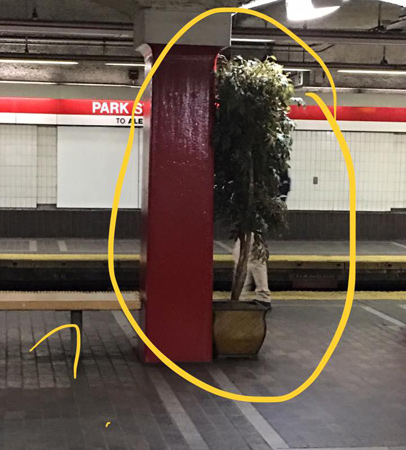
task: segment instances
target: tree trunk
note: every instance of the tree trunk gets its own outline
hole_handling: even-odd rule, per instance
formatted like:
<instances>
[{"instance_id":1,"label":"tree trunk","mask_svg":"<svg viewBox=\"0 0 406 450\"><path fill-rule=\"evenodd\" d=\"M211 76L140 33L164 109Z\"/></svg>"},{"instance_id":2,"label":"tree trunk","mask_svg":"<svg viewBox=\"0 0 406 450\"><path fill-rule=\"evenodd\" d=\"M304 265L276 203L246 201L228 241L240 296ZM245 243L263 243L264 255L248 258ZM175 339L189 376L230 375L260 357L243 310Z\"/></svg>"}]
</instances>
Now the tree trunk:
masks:
<instances>
[{"instance_id":1,"label":"tree trunk","mask_svg":"<svg viewBox=\"0 0 406 450\"><path fill-rule=\"evenodd\" d=\"M233 286L232 288L231 301L238 302L240 298L245 281L247 276L248 268L249 255L251 247L251 234L243 234L239 239L240 245L240 249L238 262L234 272Z\"/></svg>"},{"instance_id":2,"label":"tree trunk","mask_svg":"<svg viewBox=\"0 0 406 450\"><path fill-rule=\"evenodd\" d=\"M249 256L251 248L251 232L246 233L240 233L239 240L240 238L240 246L239 259L234 274L233 285L231 297L231 301L238 302L240 298L245 281L247 276ZM252 150L249 153L249 182L246 210L249 215L254 199L254 167L252 155Z\"/></svg>"}]
</instances>

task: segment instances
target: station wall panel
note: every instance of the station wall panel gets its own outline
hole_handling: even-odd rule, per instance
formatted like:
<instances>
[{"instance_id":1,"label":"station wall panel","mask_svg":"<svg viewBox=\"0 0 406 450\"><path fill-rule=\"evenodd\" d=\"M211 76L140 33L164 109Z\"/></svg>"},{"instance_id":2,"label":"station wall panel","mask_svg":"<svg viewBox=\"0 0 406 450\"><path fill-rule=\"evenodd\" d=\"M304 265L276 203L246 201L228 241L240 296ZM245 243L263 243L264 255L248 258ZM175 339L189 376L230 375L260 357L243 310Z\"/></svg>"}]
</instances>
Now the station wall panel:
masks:
<instances>
[{"instance_id":1,"label":"station wall panel","mask_svg":"<svg viewBox=\"0 0 406 450\"><path fill-rule=\"evenodd\" d=\"M331 131L295 131L291 163L292 190L288 198L288 207L292 210L335 211L349 211L349 192L347 171L342 154L334 135ZM406 208L406 134L362 132L343 132L350 148L355 168L357 187L357 210L362 211L390 211L391 209Z\"/></svg>"},{"instance_id":2,"label":"station wall panel","mask_svg":"<svg viewBox=\"0 0 406 450\"><path fill-rule=\"evenodd\" d=\"M129 134L128 128L84 127L69 127L59 126L58 130L57 147L58 151L57 164L57 206L64 208L111 208L114 194L114 190ZM121 208L140 208L140 175L141 133L136 129L133 152L127 172L120 203Z\"/></svg>"},{"instance_id":3,"label":"station wall panel","mask_svg":"<svg viewBox=\"0 0 406 450\"><path fill-rule=\"evenodd\" d=\"M37 185L37 201L38 205L55 205L57 202L57 130L55 126L38 126L37 129Z\"/></svg>"},{"instance_id":4,"label":"station wall panel","mask_svg":"<svg viewBox=\"0 0 406 450\"><path fill-rule=\"evenodd\" d=\"M5 208L35 208L37 205L37 127L24 125L19 126L11 125L0 125L0 207Z\"/></svg>"}]
</instances>

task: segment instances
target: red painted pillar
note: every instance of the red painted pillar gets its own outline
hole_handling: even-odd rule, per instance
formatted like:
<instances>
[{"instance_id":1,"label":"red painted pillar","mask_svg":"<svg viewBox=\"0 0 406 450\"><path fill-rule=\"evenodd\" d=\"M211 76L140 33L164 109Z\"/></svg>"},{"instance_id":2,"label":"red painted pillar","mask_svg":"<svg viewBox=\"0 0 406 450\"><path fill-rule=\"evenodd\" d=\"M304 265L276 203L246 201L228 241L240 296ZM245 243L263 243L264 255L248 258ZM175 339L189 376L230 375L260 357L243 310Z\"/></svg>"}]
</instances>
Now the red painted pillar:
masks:
<instances>
[{"instance_id":1,"label":"red painted pillar","mask_svg":"<svg viewBox=\"0 0 406 450\"><path fill-rule=\"evenodd\" d=\"M152 80L150 117L145 118L141 263L142 274L143 325L146 333L155 345L174 361L210 361L212 357L212 271L213 243L213 156L210 144L214 99L214 64L219 48L210 46L178 45L173 48L163 62ZM146 62L153 62L162 49L162 45L143 46L151 53L146 55ZM157 359L148 349L142 348L142 357L145 362L153 362Z\"/></svg>"}]
</instances>

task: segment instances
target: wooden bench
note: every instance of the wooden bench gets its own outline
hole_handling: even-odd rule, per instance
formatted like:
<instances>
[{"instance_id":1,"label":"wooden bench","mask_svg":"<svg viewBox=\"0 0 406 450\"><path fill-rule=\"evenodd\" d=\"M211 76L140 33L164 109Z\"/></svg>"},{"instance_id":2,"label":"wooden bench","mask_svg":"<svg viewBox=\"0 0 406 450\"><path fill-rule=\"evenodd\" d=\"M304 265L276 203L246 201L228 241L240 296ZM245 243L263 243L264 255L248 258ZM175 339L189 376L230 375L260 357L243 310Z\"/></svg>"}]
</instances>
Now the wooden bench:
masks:
<instances>
[{"instance_id":1,"label":"wooden bench","mask_svg":"<svg viewBox=\"0 0 406 450\"><path fill-rule=\"evenodd\" d=\"M40 291L36 292L14 291L0 291L0 310L11 311L32 311L36 310L47 311L70 311L71 317L71 323L78 325L81 330L83 325L83 311L93 311L108 310L112 311L121 309L114 292L90 292L68 291ZM141 309L141 305L138 292L133 291L122 293L130 310L137 310ZM72 328L72 346L75 342L75 332Z\"/></svg>"}]
</instances>

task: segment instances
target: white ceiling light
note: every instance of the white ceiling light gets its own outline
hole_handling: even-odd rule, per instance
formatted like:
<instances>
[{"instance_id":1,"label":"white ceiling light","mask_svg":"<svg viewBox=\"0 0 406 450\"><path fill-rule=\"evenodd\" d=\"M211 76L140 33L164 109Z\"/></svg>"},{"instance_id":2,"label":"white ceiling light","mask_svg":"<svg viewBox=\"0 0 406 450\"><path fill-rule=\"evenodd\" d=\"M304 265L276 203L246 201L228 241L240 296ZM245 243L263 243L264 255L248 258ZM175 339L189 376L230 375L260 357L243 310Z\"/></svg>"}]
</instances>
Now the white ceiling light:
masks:
<instances>
[{"instance_id":1,"label":"white ceiling light","mask_svg":"<svg viewBox=\"0 0 406 450\"><path fill-rule=\"evenodd\" d=\"M246 2L248 3L242 5L241 8L250 9L251 9L267 5L278 1L280 0L252 0L254 1Z\"/></svg>"},{"instance_id":2,"label":"white ceiling light","mask_svg":"<svg viewBox=\"0 0 406 450\"><path fill-rule=\"evenodd\" d=\"M291 68L283 67L283 71L288 72L288 71L291 72L311 72L311 69L301 68Z\"/></svg>"},{"instance_id":3,"label":"white ceiling light","mask_svg":"<svg viewBox=\"0 0 406 450\"><path fill-rule=\"evenodd\" d=\"M34 85L48 85L71 86L84 86L107 87L115 87L136 88L140 88L140 86L136 85L117 84L99 83L91 83L69 82L58 82L36 81L31 81L9 80L0 80L0 84L21 84Z\"/></svg>"},{"instance_id":4,"label":"white ceiling light","mask_svg":"<svg viewBox=\"0 0 406 450\"><path fill-rule=\"evenodd\" d=\"M5 84L22 84L33 85L31 84L38 85L55 85L59 84L55 82L37 81L28 81L10 80L0 80L0 83Z\"/></svg>"},{"instance_id":5,"label":"white ceiling light","mask_svg":"<svg viewBox=\"0 0 406 450\"><path fill-rule=\"evenodd\" d=\"M406 70L377 70L357 69L342 69L338 70L339 73L354 74L358 74L377 75L398 76L406 76Z\"/></svg>"},{"instance_id":6,"label":"white ceiling light","mask_svg":"<svg viewBox=\"0 0 406 450\"><path fill-rule=\"evenodd\" d=\"M140 86L136 85L119 84L99 83L91 83L71 82L66 82L62 83L57 83L61 85L72 86L85 86L106 87L116 87L135 88L140 88Z\"/></svg>"},{"instance_id":7,"label":"white ceiling light","mask_svg":"<svg viewBox=\"0 0 406 450\"><path fill-rule=\"evenodd\" d=\"M324 7L320 8L315 8L313 5L312 0L286 0L287 17L289 21L305 21L312 20L324 17L337 11L341 6Z\"/></svg>"},{"instance_id":8,"label":"white ceiling light","mask_svg":"<svg viewBox=\"0 0 406 450\"><path fill-rule=\"evenodd\" d=\"M315 8L311 0L285 0L288 19L291 21L305 21L320 18L335 12L341 7L339 6L335 6ZM277 2L281 0L252 0L242 5L241 8L250 9L257 8ZM406 3L406 0L393 0L395 2L399 2L396 4Z\"/></svg>"},{"instance_id":9,"label":"white ceiling light","mask_svg":"<svg viewBox=\"0 0 406 450\"><path fill-rule=\"evenodd\" d=\"M0 59L0 63L4 63L23 64L30 64L59 65L75 65L79 64L78 62L74 61L52 60L45 60L25 59Z\"/></svg>"},{"instance_id":10,"label":"white ceiling light","mask_svg":"<svg viewBox=\"0 0 406 450\"><path fill-rule=\"evenodd\" d=\"M120 62L109 62L104 64L107 66L118 66L135 67L144 67L145 65L144 63L140 63Z\"/></svg>"},{"instance_id":11,"label":"white ceiling light","mask_svg":"<svg viewBox=\"0 0 406 450\"><path fill-rule=\"evenodd\" d=\"M382 0L388 3L391 3L399 6L406 7L406 0Z\"/></svg>"}]
</instances>

